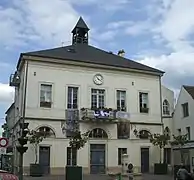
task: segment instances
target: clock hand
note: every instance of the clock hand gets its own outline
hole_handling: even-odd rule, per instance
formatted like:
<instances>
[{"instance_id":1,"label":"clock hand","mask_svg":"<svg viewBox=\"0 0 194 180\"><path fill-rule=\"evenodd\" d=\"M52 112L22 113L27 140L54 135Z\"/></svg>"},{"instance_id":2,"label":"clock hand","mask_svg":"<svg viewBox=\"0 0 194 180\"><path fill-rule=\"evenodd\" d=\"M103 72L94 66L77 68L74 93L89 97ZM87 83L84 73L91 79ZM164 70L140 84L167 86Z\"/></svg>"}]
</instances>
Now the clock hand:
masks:
<instances>
[{"instance_id":1,"label":"clock hand","mask_svg":"<svg viewBox=\"0 0 194 180\"><path fill-rule=\"evenodd\" d=\"M101 78L99 77L96 78L101 81Z\"/></svg>"}]
</instances>

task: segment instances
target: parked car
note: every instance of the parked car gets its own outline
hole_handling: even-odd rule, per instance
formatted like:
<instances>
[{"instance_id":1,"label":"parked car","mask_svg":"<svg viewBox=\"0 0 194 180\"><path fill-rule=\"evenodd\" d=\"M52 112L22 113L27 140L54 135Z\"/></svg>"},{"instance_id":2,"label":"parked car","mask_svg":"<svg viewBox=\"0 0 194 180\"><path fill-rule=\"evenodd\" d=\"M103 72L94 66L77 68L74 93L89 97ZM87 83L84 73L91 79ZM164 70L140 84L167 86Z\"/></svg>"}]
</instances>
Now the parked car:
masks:
<instances>
[{"instance_id":1,"label":"parked car","mask_svg":"<svg viewBox=\"0 0 194 180\"><path fill-rule=\"evenodd\" d=\"M15 175L3 170L0 170L0 180L19 180L19 178Z\"/></svg>"}]
</instances>

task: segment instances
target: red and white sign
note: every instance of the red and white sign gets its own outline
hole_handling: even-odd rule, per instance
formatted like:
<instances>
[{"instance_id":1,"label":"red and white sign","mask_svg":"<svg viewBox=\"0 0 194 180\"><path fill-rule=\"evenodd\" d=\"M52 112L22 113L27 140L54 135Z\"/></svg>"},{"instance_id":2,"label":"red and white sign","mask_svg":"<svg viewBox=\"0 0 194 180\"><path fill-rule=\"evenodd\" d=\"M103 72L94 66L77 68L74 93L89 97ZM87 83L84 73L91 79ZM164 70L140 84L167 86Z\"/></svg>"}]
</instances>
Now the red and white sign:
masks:
<instances>
[{"instance_id":1,"label":"red and white sign","mask_svg":"<svg viewBox=\"0 0 194 180\"><path fill-rule=\"evenodd\" d=\"M6 148L7 147L9 142L7 138L0 138L0 148Z\"/></svg>"}]
</instances>

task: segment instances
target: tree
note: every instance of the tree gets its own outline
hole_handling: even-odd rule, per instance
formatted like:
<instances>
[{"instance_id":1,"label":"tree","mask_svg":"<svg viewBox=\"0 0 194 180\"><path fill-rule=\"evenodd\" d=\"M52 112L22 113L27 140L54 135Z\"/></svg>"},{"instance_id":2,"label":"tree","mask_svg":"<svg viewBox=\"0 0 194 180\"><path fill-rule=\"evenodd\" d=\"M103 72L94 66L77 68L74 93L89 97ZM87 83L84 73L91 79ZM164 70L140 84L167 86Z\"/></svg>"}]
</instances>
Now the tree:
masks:
<instances>
[{"instance_id":1,"label":"tree","mask_svg":"<svg viewBox=\"0 0 194 180\"><path fill-rule=\"evenodd\" d=\"M167 144L168 146L169 140L169 136L165 134L152 134L154 135L150 135L150 142L155 146L159 147L160 149L160 164L162 161L162 151Z\"/></svg>"},{"instance_id":2,"label":"tree","mask_svg":"<svg viewBox=\"0 0 194 180\"><path fill-rule=\"evenodd\" d=\"M69 143L70 147L74 148L74 149L78 150L84 147L85 143L87 142L90 131L84 132L86 133L81 133L81 132L77 130L73 132L75 133L74 134L72 138L71 138Z\"/></svg>"},{"instance_id":3,"label":"tree","mask_svg":"<svg viewBox=\"0 0 194 180\"><path fill-rule=\"evenodd\" d=\"M165 146L168 145L170 137L168 136L170 135L163 133L165 134L151 134L150 131L148 135L147 133L147 136L151 143L155 146L159 147L160 149L160 164L162 161L162 148L163 150ZM137 131L138 130L134 131L134 134L137 136L135 137L139 137L142 135Z\"/></svg>"},{"instance_id":4,"label":"tree","mask_svg":"<svg viewBox=\"0 0 194 180\"><path fill-rule=\"evenodd\" d=\"M183 147L187 142L188 144L188 140L187 136L189 135L186 134L184 135L179 135L177 136L173 135L173 141L172 141L169 143L173 146L178 146L179 152L180 150L181 163L184 163Z\"/></svg>"},{"instance_id":5,"label":"tree","mask_svg":"<svg viewBox=\"0 0 194 180\"><path fill-rule=\"evenodd\" d=\"M38 131L31 130L30 132L29 130L29 134L28 139L29 143L33 145L35 154L35 164L37 164L38 158L38 147L39 143L43 141L44 138L46 138L46 133L42 132L38 132Z\"/></svg>"}]
</instances>

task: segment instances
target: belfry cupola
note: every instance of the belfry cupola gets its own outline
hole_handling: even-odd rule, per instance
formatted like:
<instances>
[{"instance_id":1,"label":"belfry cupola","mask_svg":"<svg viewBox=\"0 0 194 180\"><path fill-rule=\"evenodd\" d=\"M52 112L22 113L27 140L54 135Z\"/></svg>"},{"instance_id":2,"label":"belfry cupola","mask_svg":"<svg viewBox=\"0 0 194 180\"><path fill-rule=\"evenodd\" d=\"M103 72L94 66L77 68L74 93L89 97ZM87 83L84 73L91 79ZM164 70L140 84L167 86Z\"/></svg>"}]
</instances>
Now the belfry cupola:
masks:
<instances>
[{"instance_id":1,"label":"belfry cupola","mask_svg":"<svg viewBox=\"0 0 194 180\"><path fill-rule=\"evenodd\" d=\"M73 36L72 39L72 44L88 44L88 33L89 29L86 24L82 18L83 17L80 17L76 25L72 31Z\"/></svg>"}]
</instances>

